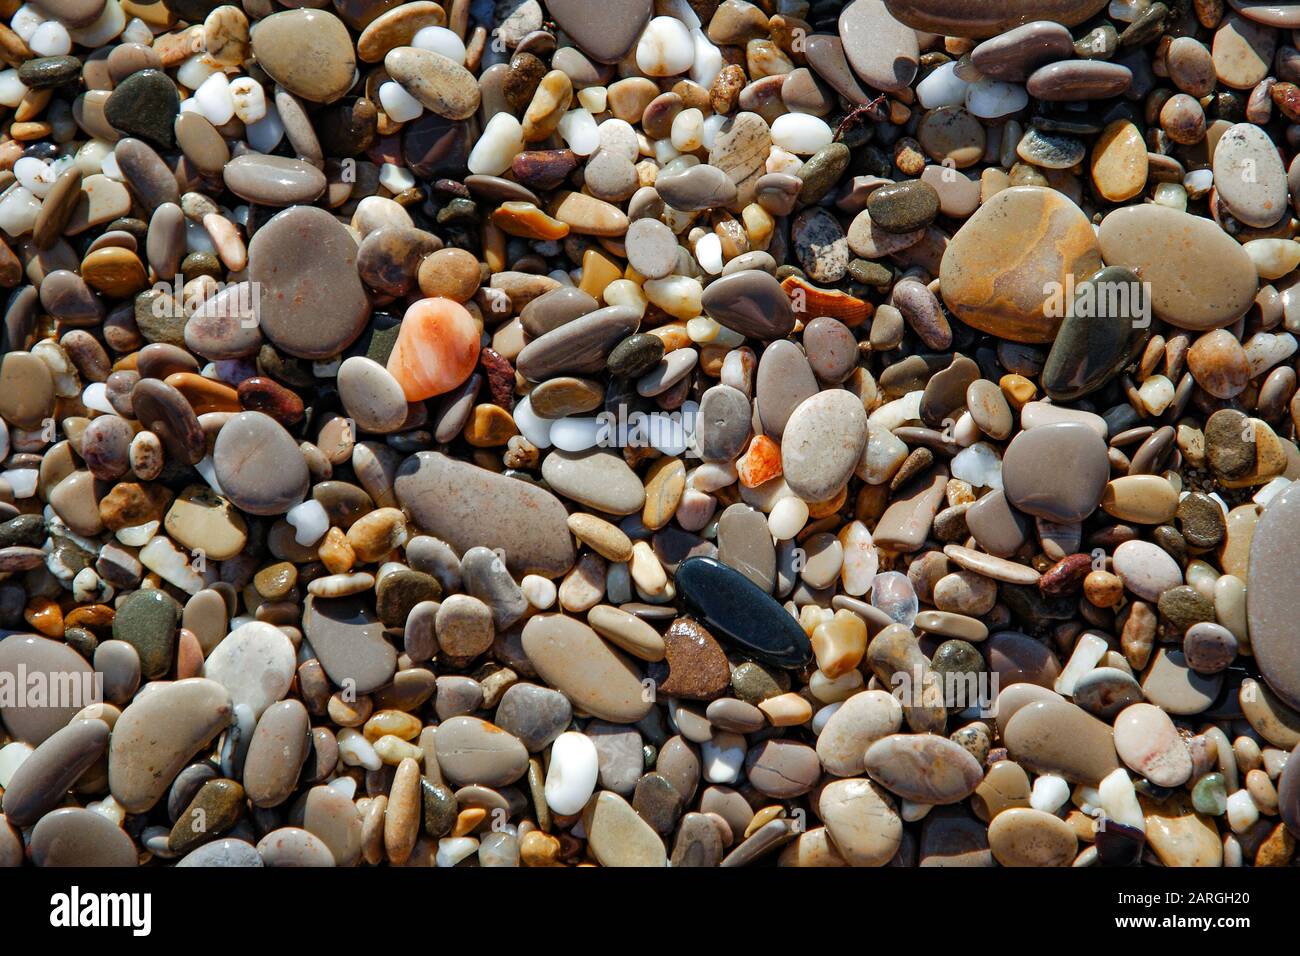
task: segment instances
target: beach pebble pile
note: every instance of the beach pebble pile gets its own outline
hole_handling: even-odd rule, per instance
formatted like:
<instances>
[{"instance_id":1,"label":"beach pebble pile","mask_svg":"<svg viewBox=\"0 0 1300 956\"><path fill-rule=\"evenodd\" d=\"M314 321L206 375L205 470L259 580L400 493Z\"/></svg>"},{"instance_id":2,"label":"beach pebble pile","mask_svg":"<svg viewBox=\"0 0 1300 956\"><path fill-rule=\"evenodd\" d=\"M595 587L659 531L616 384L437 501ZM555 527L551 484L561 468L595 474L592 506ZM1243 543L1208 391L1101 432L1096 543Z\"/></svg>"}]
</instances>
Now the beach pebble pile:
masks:
<instances>
[{"instance_id":1,"label":"beach pebble pile","mask_svg":"<svg viewBox=\"0 0 1300 956\"><path fill-rule=\"evenodd\" d=\"M0 866L1294 866L1300 833L1300 391L1300 3L1277 0L343 0L281 5L272 0L0 0L0 284L5 290L0 391Z\"/></svg>"}]
</instances>

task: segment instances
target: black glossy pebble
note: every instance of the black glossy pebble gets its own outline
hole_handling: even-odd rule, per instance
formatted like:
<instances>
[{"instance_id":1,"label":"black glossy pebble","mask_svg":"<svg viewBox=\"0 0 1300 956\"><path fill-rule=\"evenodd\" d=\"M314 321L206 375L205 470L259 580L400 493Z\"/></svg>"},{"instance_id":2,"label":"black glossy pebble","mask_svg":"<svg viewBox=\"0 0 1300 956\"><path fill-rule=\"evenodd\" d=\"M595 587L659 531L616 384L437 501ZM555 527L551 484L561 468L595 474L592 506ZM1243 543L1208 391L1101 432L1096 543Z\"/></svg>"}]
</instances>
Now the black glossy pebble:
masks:
<instances>
[{"instance_id":1,"label":"black glossy pebble","mask_svg":"<svg viewBox=\"0 0 1300 956\"><path fill-rule=\"evenodd\" d=\"M725 639L759 660L784 668L797 668L808 664L813 655L810 641L797 621L776 601L739 572L713 558L700 556L687 559L680 564L674 577L676 591L688 610L716 635Z\"/></svg>"}]
</instances>

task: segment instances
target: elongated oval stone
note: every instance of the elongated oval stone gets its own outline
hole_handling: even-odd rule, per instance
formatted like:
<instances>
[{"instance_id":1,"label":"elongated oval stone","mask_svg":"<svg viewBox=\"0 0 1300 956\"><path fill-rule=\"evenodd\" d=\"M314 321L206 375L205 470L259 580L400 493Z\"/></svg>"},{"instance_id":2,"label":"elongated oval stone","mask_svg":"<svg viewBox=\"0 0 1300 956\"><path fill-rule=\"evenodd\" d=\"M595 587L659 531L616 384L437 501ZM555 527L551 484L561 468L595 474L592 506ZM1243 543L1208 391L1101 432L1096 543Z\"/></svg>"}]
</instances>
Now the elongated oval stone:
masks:
<instances>
[{"instance_id":1,"label":"elongated oval stone","mask_svg":"<svg viewBox=\"0 0 1300 956\"><path fill-rule=\"evenodd\" d=\"M1247 596L1247 612L1251 645L1260 671L1270 687L1292 707L1300 709L1300 632L1296 625L1297 596L1300 592L1300 501L1300 483L1292 483L1268 503L1256 526L1250 547Z\"/></svg>"},{"instance_id":2,"label":"elongated oval stone","mask_svg":"<svg viewBox=\"0 0 1300 956\"><path fill-rule=\"evenodd\" d=\"M705 288L702 298L702 306L705 312L720 324L747 337L765 340L784 338L794 326L794 315L790 301L780 283L770 274L761 270L743 270L718 278Z\"/></svg>"},{"instance_id":3,"label":"elongated oval stone","mask_svg":"<svg viewBox=\"0 0 1300 956\"><path fill-rule=\"evenodd\" d=\"M307 598L303 616L303 631L327 675L336 685L353 687L357 693L368 693L389 683L396 668L397 658L396 650L384 637L384 626L367 602L358 597L327 599L312 595Z\"/></svg>"},{"instance_id":4,"label":"elongated oval stone","mask_svg":"<svg viewBox=\"0 0 1300 956\"><path fill-rule=\"evenodd\" d=\"M678 595L687 607L713 634L731 642L756 658L781 667L795 668L804 666L812 657L812 644L796 620L776 601L738 571L711 557L698 556L687 559L678 566L674 579Z\"/></svg>"},{"instance_id":5,"label":"elongated oval stone","mask_svg":"<svg viewBox=\"0 0 1300 956\"><path fill-rule=\"evenodd\" d=\"M1149 306L1141 279L1128 268L1110 266L1078 284L1051 347L1041 377L1044 389L1054 400L1069 401L1090 393L1103 386L1127 364L1149 335L1149 312L1144 315L1143 310Z\"/></svg>"},{"instance_id":6,"label":"elongated oval stone","mask_svg":"<svg viewBox=\"0 0 1300 956\"><path fill-rule=\"evenodd\" d=\"M644 692L642 673L632 659L607 643L586 624L560 613L533 616L524 627L522 641L524 651L542 679L568 696L576 708L613 723L633 723L646 715L653 705L653 695Z\"/></svg>"},{"instance_id":7,"label":"elongated oval stone","mask_svg":"<svg viewBox=\"0 0 1300 956\"><path fill-rule=\"evenodd\" d=\"M1128 267L1149 284L1151 305L1155 317L1183 329L1198 331L1226 326L1245 313L1253 303L1258 287L1257 270L1240 243L1222 231L1212 220L1153 204L1119 208L1103 218L1098 235L1102 257L1107 264Z\"/></svg>"},{"instance_id":8,"label":"elongated oval stone","mask_svg":"<svg viewBox=\"0 0 1300 956\"><path fill-rule=\"evenodd\" d=\"M109 749L109 785L114 797L128 813L143 813L154 806L186 763L230 723L233 711L229 693L218 683L201 677L166 683L157 683L138 695L122 713L114 727Z\"/></svg>"},{"instance_id":9,"label":"elongated oval stone","mask_svg":"<svg viewBox=\"0 0 1300 956\"><path fill-rule=\"evenodd\" d=\"M109 741L109 726L102 719L76 720L49 737L14 771L3 796L4 817L15 826L23 827L36 823L45 812L58 805L75 782L103 753Z\"/></svg>"},{"instance_id":10,"label":"elongated oval stone","mask_svg":"<svg viewBox=\"0 0 1300 956\"><path fill-rule=\"evenodd\" d=\"M867 417L861 399L844 389L828 389L810 397L795 408L784 428L782 455L784 475L789 488L806 501L815 502L832 498L843 488L861 457L867 438Z\"/></svg>"},{"instance_id":11,"label":"elongated oval stone","mask_svg":"<svg viewBox=\"0 0 1300 956\"><path fill-rule=\"evenodd\" d=\"M890 791L906 799L933 805L952 804L972 794L983 778L982 769L974 757L962 746L936 734L892 734L876 741L868 747L865 757L865 769L872 779Z\"/></svg>"},{"instance_id":12,"label":"elongated oval stone","mask_svg":"<svg viewBox=\"0 0 1300 956\"><path fill-rule=\"evenodd\" d=\"M31 833L29 847L33 863L39 867L80 867L84 868L133 867L138 864L135 846L125 831L106 815L90 810L74 807L56 809L42 817Z\"/></svg>"},{"instance_id":13,"label":"elongated oval stone","mask_svg":"<svg viewBox=\"0 0 1300 956\"><path fill-rule=\"evenodd\" d=\"M502 476L436 452L419 452L401 464L394 484L398 500L420 529L449 543L459 554L479 545L505 552L507 566L517 575L534 573L556 578L571 568L576 556L564 506L551 492L525 481Z\"/></svg>"},{"instance_id":14,"label":"elongated oval stone","mask_svg":"<svg viewBox=\"0 0 1300 956\"><path fill-rule=\"evenodd\" d=\"M1019 709L1008 722L1003 736L1011 758L1037 773L1056 773L1073 782L1096 786L1102 778L1119 766L1111 728L1076 706L1063 700L1049 699L1030 703Z\"/></svg>"},{"instance_id":15,"label":"elongated oval stone","mask_svg":"<svg viewBox=\"0 0 1300 956\"><path fill-rule=\"evenodd\" d=\"M1051 342L1060 323L1061 311L1051 308L1056 293L1098 271L1103 264L1093 229L1085 214L1062 193L1043 187L1019 186L1000 191L982 205L954 235L943 256L940 271L941 291L945 304L962 322L999 337L1025 343Z\"/></svg>"},{"instance_id":16,"label":"elongated oval stone","mask_svg":"<svg viewBox=\"0 0 1300 956\"><path fill-rule=\"evenodd\" d=\"M13 690L3 697L20 696L25 706L12 706L19 701L11 699L8 705L0 704L0 714L9 736L33 745L38 745L66 725L79 710L98 701L91 665L67 644L33 635L13 634L0 641L0 680ZM39 685L43 690L43 703L38 703L34 690Z\"/></svg>"},{"instance_id":17,"label":"elongated oval stone","mask_svg":"<svg viewBox=\"0 0 1300 956\"><path fill-rule=\"evenodd\" d=\"M886 5L894 18L917 30L944 35L981 39L997 35L1019 25L1038 20L1054 21L1070 27L1080 24L1106 7L1106 0L1019 0L1011 4L1003 0L969 0L956 4L948 0L886 0Z\"/></svg>"},{"instance_id":18,"label":"elongated oval stone","mask_svg":"<svg viewBox=\"0 0 1300 956\"><path fill-rule=\"evenodd\" d=\"M561 373L593 374L602 371L610 353L618 343L636 331L640 323L639 311L629 306L608 306L569 321L529 342L518 355L515 368L527 378L538 383Z\"/></svg>"}]
</instances>

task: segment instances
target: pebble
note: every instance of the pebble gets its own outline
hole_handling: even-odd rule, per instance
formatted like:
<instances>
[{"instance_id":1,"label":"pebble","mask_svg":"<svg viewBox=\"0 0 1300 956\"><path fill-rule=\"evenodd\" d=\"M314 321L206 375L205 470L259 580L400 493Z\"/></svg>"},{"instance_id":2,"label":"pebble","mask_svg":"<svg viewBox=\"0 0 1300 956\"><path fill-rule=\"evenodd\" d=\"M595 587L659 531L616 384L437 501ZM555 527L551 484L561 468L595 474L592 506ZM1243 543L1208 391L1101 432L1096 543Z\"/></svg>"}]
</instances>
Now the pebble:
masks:
<instances>
[{"instance_id":1,"label":"pebble","mask_svg":"<svg viewBox=\"0 0 1300 956\"><path fill-rule=\"evenodd\" d=\"M1192 760L1187 748L1168 715L1158 707L1144 703L1136 703L1121 711L1115 718L1115 747L1119 756L1129 768L1155 785L1163 787L1179 787L1188 780L1192 772Z\"/></svg>"},{"instance_id":2,"label":"pebble","mask_svg":"<svg viewBox=\"0 0 1300 956\"><path fill-rule=\"evenodd\" d=\"M1102 501L1107 485L1109 467L1105 445L1089 427L1072 422L1058 422L1022 432L1009 444L1004 455L1002 473L1007 502L1019 510L1035 516L1060 523L1079 521L1093 512ZM1047 463L1068 460L1074 464L1064 476Z\"/></svg>"},{"instance_id":3,"label":"pebble","mask_svg":"<svg viewBox=\"0 0 1300 956\"><path fill-rule=\"evenodd\" d=\"M581 709L602 719L617 723L632 723L645 716L652 704L643 693L642 678L636 665L621 652L609 646L590 628L578 620L560 614L533 616L525 627L522 640L525 653L542 678L565 694Z\"/></svg>"}]
</instances>

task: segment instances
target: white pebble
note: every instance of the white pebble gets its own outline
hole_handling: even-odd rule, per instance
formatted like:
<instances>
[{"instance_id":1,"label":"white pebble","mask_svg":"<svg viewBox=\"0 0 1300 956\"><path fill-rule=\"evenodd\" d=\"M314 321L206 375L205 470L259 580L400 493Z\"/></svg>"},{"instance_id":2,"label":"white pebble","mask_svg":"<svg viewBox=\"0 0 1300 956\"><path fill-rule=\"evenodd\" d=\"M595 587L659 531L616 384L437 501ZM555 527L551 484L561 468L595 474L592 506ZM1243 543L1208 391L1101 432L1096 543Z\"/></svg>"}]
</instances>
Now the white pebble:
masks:
<instances>
[{"instance_id":1,"label":"white pebble","mask_svg":"<svg viewBox=\"0 0 1300 956\"><path fill-rule=\"evenodd\" d=\"M82 393L81 402L89 409L110 414L116 414L115 410L107 398L106 390L107 386L102 382L95 382L86 386Z\"/></svg>"},{"instance_id":2,"label":"white pebble","mask_svg":"<svg viewBox=\"0 0 1300 956\"><path fill-rule=\"evenodd\" d=\"M524 576L520 583L521 590L531 606L540 610L546 610L553 606L557 597L557 586L551 579L535 574L529 574Z\"/></svg>"},{"instance_id":3,"label":"white pebble","mask_svg":"<svg viewBox=\"0 0 1300 956\"><path fill-rule=\"evenodd\" d=\"M152 45L154 37L152 31L146 23L138 17L133 17L128 22L122 34L122 41L144 45Z\"/></svg>"},{"instance_id":4,"label":"white pebble","mask_svg":"<svg viewBox=\"0 0 1300 956\"><path fill-rule=\"evenodd\" d=\"M1049 813L1054 813L1068 801L1070 794L1070 788L1068 782L1062 777L1051 774L1045 774L1038 777L1034 782L1030 798L1030 804L1032 808Z\"/></svg>"},{"instance_id":5,"label":"white pebble","mask_svg":"<svg viewBox=\"0 0 1300 956\"><path fill-rule=\"evenodd\" d=\"M27 42L32 51L41 56L63 56L71 52L72 42L67 29L57 21L46 21L37 28Z\"/></svg>"},{"instance_id":6,"label":"white pebble","mask_svg":"<svg viewBox=\"0 0 1300 956\"><path fill-rule=\"evenodd\" d=\"M102 46L119 36L126 27L126 16L118 0L107 0L104 8L98 19L88 26L69 30L72 40L79 45L92 48Z\"/></svg>"},{"instance_id":7,"label":"white pebble","mask_svg":"<svg viewBox=\"0 0 1300 956\"><path fill-rule=\"evenodd\" d=\"M558 450L576 452L593 448L600 444L608 446L611 440L607 424L596 417L567 417L554 421L549 432L550 440Z\"/></svg>"},{"instance_id":8,"label":"white pebble","mask_svg":"<svg viewBox=\"0 0 1300 956\"><path fill-rule=\"evenodd\" d=\"M955 75L956 62L949 62L938 67L920 82L916 88L917 99L924 109L934 109L946 106L959 106L965 102L968 83Z\"/></svg>"},{"instance_id":9,"label":"white pebble","mask_svg":"<svg viewBox=\"0 0 1300 956\"><path fill-rule=\"evenodd\" d=\"M710 41L705 33L697 27L691 30L690 34L694 49L693 62L690 68L690 79L708 89L712 84L724 65L724 61L721 51Z\"/></svg>"},{"instance_id":10,"label":"white pebble","mask_svg":"<svg viewBox=\"0 0 1300 956\"><path fill-rule=\"evenodd\" d=\"M191 594L197 593L207 583L191 561L191 554L177 548L169 538L161 536L155 536L139 551L138 558L145 567L159 575L162 579Z\"/></svg>"},{"instance_id":11,"label":"white pebble","mask_svg":"<svg viewBox=\"0 0 1300 956\"><path fill-rule=\"evenodd\" d=\"M233 102L234 114L245 124L256 123L265 117L267 112L267 103L263 87L256 79L244 76L231 81L229 87Z\"/></svg>"},{"instance_id":12,"label":"white pebble","mask_svg":"<svg viewBox=\"0 0 1300 956\"><path fill-rule=\"evenodd\" d=\"M28 87L19 80L16 68L0 71L0 106L9 107L16 107L27 93Z\"/></svg>"},{"instance_id":13,"label":"white pebble","mask_svg":"<svg viewBox=\"0 0 1300 956\"><path fill-rule=\"evenodd\" d=\"M966 481L976 487L988 487L996 490L1003 488L1001 471L1002 463L995 448L985 442L976 442L953 457L950 464L952 477Z\"/></svg>"},{"instance_id":14,"label":"white pebble","mask_svg":"<svg viewBox=\"0 0 1300 956\"><path fill-rule=\"evenodd\" d=\"M428 26L417 31L411 41L411 47L433 51L451 59L459 65L464 65L466 57L466 48L464 43L454 31L440 26Z\"/></svg>"},{"instance_id":15,"label":"white pebble","mask_svg":"<svg viewBox=\"0 0 1300 956\"><path fill-rule=\"evenodd\" d=\"M26 186L16 185L6 191L0 199L0 227L11 236L18 237L31 231L41 208L41 203Z\"/></svg>"},{"instance_id":16,"label":"white pebble","mask_svg":"<svg viewBox=\"0 0 1300 956\"><path fill-rule=\"evenodd\" d=\"M390 192L396 195L406 191L415 186L416 180L413 174L403 166L390 163L386 163L381 166L379 177L379 183Z\"/></svg>"},{"instance_id":17,"label":"white pebble","mask_svg":"<svg viewBox=\"0 0 1300 956\"><path fill-rule=\"evenodd\" d=\"M695 56L695 43L686 25L673 17L662 16L651 19L637 43L635 55L637 65L646 75L654 77L673 76L686 72L693 64Z\"/></svg>"},{"instance_id":18,"label":"white pebble","mask_svg":"<svg viewBox=\"0 0 1300 956\"><path fill-rule=\"evenodd\" d=\"M1214 178L1213 170L1209 167L1191 171L1185 174L1183 181L1184 188L1190 198L1199 199L1208 193L1213 186Z\"/></svg>"},{"instance_id":19,"label":"white pebble","mask_svg":"<svg viewBox=\"0 0 1300 956\"><path fill-rule=\"evenodd\" d=\"M382 107L389 118L395 122L403 123L418 118L423 112L423 105L399 84L391 80L379 85L379 97Z\"/></svg>"},{"instance_id":20,"label":"white pebble","mask_svg":"<svg viewBox=\"0 0 1300 956\"><path fill-rule=\"evenodd\" d=\"M204 54L195 54L185 59L177 70L176 77L177 82L188 89L197 91L208 78L219 71L205 59Z\"/></svg>"},{"instance_id":21,"label":"white pebble","mask_svg":"<svg viewBox=\"0 0 1300 956\"><path fill-rule=\"evenodd\" d=\"M343 728L337 734L339 756L345 765L362 767L368 770L378 770L382 768L382 761L369 740L355 728Z\"/></svg>"},{"instance_id":22,"label":"white pebble","mask_svg":"<svg viewBox=\"0 0 1300 956\"><path fill-rule=\"evenodd\" d=\"M1234 832L1241 833L1253 826L1260 816L1259 809L1248 791L1241 788L1227 797L1227 818L1230 826Z\"/></svg>"},{"instance_id":23,"label":"white pebble","mask_svg":"<svg viewBox=\"0 0 1300 956\"><path fill-rule=\"evenodd\" d=\"M25 188L38 198L44 198L52 187L57 175L51 167L41 159L34 157L21 157L13 164L13 172L20 185Z\"/></svg>"},{"instance_id":24,"label":"white pebble","mask_svg":"<svg viewBox=\"0 0 1300 956\"><path fill-rule=\"evenodd\" d=\"M578 813L588 801L594 792L598 776L598 753L591 739L581 732L569 731L559 735L552 745L550 760L544 787L546 803L555 813L566 816Z\"/></svg>"},{"instance_id":25,"label":"white pebble","mask_svg":"<svg viewBox=\"0 0 1300 956\"><path fill-rule=\"evenodd\" d=\"M584 109L575 109L567 112L558 122L557 131L571 151L580 156L589 156L600 146L600 133L594 118L591 113ZM496 122L495 116L491 122Z\"/></svg>"},{"instance_id":26,"label":"white pebble","mask_svg":"<svg viewBox=\"0 0 1300 956\"><path fill-rule=\"evenodd\" d=\"M479 847L479 840L471 837L456 837L454 838L443 838L438 841L438 848L435 854L435 866L442 868L448 868L453 867L478 851Z\"/></svg>"},{"instance_id":27,"label":"white pebble","mask_svg":"<svg viewBox=\"0 0 1300 956\"><path fill-rule=\"evenodd\" d=\"M697 241L695 248L696 259L701 268L710 275L717 275L721 273L724 266L724 261L720 236L713 232L708 232Z\"/></svg>"},{"instance_id":28,"label":"white pebble","mask_svg":"<svg viewBox=\"0 0 1300 956\"><path fill-rule=\"evenodd\" d=\"M981 80L969 85L966 91L965 102L966 109L974 116L984 119L994 119L1010 115L1024 108L1028 103L1028 93L1022 85L989 80Z\"/></svg>"},{"instance_id":29,"label":"white pebble","mask_svg":"<svg viewBox=\"0 0 1300 956\"><path fill-rule=\"evenodd\" d=\"M777 502L768 517L769 530L775 540L782 541L793 539L806 524L809 517L809 506L799 497L790 495Z\"/></svg>"},{"instance_id":30,"label":"white pebble","mask_svg":"<svg viewBox=\"0 0 1300 956\"><path fill-rule=\"evenodd\" d=\"M578 91L576 97L580 105L594 115L605 111L608 98L608 89L603 86L592 86Z\"/></svg>"},{"instance_id":31,"label":"white pebble","mask_svg":"<svg viewBox=\"0 0 1300 956\"><path fill-rule=\"evenodd\" d=\"M1055 681L1054 688L1056 692L1064 696L1072 696L1078 681L1084 676L1095 669L1108 650L1107 642L1099 636L1085 632L1079 639L1067 664Z\"/></svg>"},{"instance_id":32,"label":"white pebble","mask_svg":"<svg viewBox=\"0 0 1300 956\"><path fill-rule=\"evenodd\" d=\"M34 752L34 748L29 744L15 741L0 748L0 788L7 788L14 773L29 756Z\"/></svg>"},{"instance_id":33,"label":"white pebble","mask_svg":"<svg viewBox=\"0 0 1300 956\"><path fill-rule=\"evenodd\" d=\"M711 113L704 121L702 138L703 142L703 146L707 149L712 149L714 145L717 133L729 118L724 115Z\"/></svg>"},{"instance_id":34,"label":"white pebble","mask_svg":"<svg viewBox=\"0 0 1300 956\"><path fill-rule=\"evenodd\" d=\"M104 156L102 164L101 171L106 177L120 182L124 181L124 177L116 160L115 153L109 152Z\"/></svg>"},{"instance_id":35,"label":"white pebble","mask_svg":"<svg viewBox=\"0 0 1300 956\"><path fill-rule=\"evenodd\" d=\"M230 89L230 83L224 73L215 72L205 80L195 93L194 97L203 115L215 126L220 127L229 122L235 116L235 104Z\"/></svg>"},{"instance_id":36,"label":"white pebble","mask_svg":"<svg viewBox=\"0 0 1300 956\"><path fill-rule=\"evenodd\" d=\"M1121 767L1106 775L1099 784L1095 798L1106 817L1119 823L1134 827L1145 832L1145 818L1137 797L1132 781L1126 769Z\"/></svg>"},{"instance_id":37,"label":"white pebble","mask_svg":"<svg viewBox=\"0 0 1300 956\"><path fill-rule=\"evenodd\" d=\"M2 475L9 485L15 498L21 499L30 498L35 494L39 473L38 469L24 468L5 470Z\"/></svg>"},{"instance_id":38,"label":"white pebble","mask_svg":"<svg viewBox=\"0 0 1300 956\"><path fill-rule=\"evenodd\" d=\"M260 152L268 153L275 149L282 139L285 131L283 123L273 102L266 102L264 118L245 127L245 136L249 145Z\"/></svg>"},{"instance_id":39,"label":"white pebble","mask_svg":"<svg viewBox=\"0 0 1300 956\"><path fill-rule=\"evenodd\" d=\"M692 152L702 147L703 123L703 113L698 109L693 108L680 111L672 122L670 137L673 147L681 153Z\"/></svg>"},{"instance_id":40,"label":"white pebble","mask_svg":"<svg viewBox=\"0 0 1300 956\"><path fill-rule=\"evenodd\" d=\"M722 784L730 784L736 782L739 778L746 753L745 737L735 733L715 731L711 739L703 742L700 746L704 777L709 783Z\"/></svg>"},{"instance_id":41,"label":"white pebble","mask_svg":"<svg viewBox=\"0 0 1300 956\"><path fill-rule=\"evenodd\" d=\"M479 175L489 175L498 176L509 168L514 157L524 149L522 124L509 112L499 112L491 118L469 156L467 165L470 172Z\"/></svg>"},{"instance_id":42,"label":"white pebble","mask_svg":"<svg viewBox=\"0 0 1300 956\"><path fill-rule=\"evenodd\" d=\"M801 155L811 155L832 142L833 132L828 124L820 118L809 114L788 113L780 116L772 123L771 134L773 143L793 153Z\"/></svg>"},{"instance_id":43,"label":"white pebble","mask_svg":"<svg viewBox=\"0 0 1300 956\"><path fill-rule=\"evenodd\" d=\"M160 525L159 520L152 520L141 525L131 526L120 529L114 534L118 542L129 547L140 547L146 544L156 533Z\"/></svg>"},{"instance_id":44,"label":"white pebble","mask_svg":"<svg viewBox=\"0 0 1300 956\"><path fill-rule=\"evenodd\" d=\"M550 448L552 443L550 435L555 420L543 418L532 411L530 399L526 396L517 402L513 414L514 421L520 432L531 444L540 449Z\"/></svg>"},{"instance_id":45,"label":"white pebble","mask_svg":"<svg viewBox=\"0 0 1300 956\"><path fill-rule=\"evenodd\" d=\"M1150 416L1160 416L1173 401L1175 396L1175 387L1170 379L1162 375L1151 375L1138 389L1139 397Z\"/></svg>"},{"instance_id":46,"label":"white pebble","mask_svg":"<svg viewBox=\"0 0 1300 956\"><path fill-rule=\"evenodd\" d=\"M302 547L314 546L327 532L329 525L328 515L323 506L315 498L310 498L288 510L285 516L287 521L295 530L295 542Z\"/></svg>"}]
</instances>

